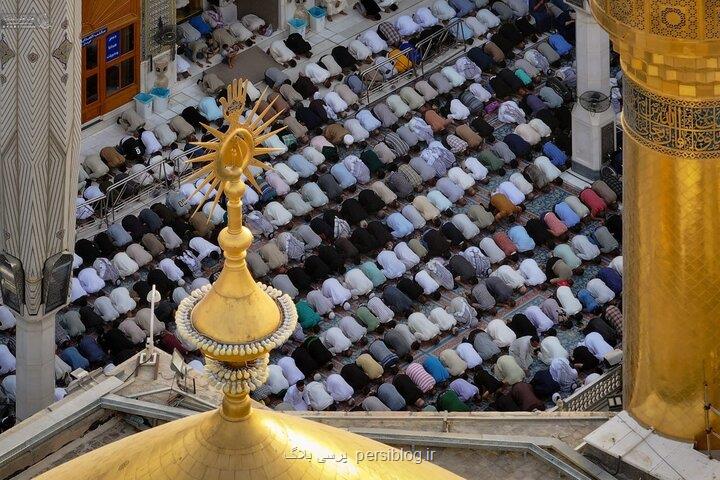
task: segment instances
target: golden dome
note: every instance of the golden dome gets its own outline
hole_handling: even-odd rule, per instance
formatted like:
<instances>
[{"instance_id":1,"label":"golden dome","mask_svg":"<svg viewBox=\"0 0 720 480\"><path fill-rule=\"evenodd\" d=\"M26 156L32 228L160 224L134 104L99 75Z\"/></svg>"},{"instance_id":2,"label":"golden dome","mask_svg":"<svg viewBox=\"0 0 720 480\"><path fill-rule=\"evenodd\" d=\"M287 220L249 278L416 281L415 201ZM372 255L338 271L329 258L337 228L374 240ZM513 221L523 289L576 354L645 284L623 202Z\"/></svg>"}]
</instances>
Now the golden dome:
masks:
<instances>
[{"instance_id":1,"label":"golden dome","mask_svg":"<svg viewBox=\"0 0 720 480\"><path fill-rule=\"evenodd\" d=\"M178 333L198 346L206 357L206 370L211 381L225 392L221 408L164 424L105 446L57 467L39 477L53 480L70 479L115 480L128 479L298 480L311 479L428 480L461 478L425 461L419 461L411 452L398 450L378 442L332 427L270 410L252 410L248 393L265 383L270 350L287 340L297 325L297 316L292 299L276 289L254 282L245 262L246 252L252 242L252 234L242 223L243 176L257 188L250 166L270 168L253 157L275 150L258 146L276 132L266 131L277 116L264 120L272 104L258 114L259 101L243 121L236 106L245 104L245 82L236 82L228 88L228 97L221 100L229 129L225 133L205 126L220 142L200 142L210 153L191 161L206 164L193 175L194 179L204 178L197 187L197 191L209 185L208 193L217 188L216 204L223 193L227 198L228 225L219 235L219 243L225 254L223 270L214 285L202 287L183 300L176 314Z\"/></svg>"},{"instance_id":2,"label":"golden dome","mask_svg":"<svg viewBox=\"0 0 720 480\"><path fill-rule=\"evenodd\" d=\"M453 480L461 478L425 461L417 462L412 459L398 460L402 454L411 454L349 432L294 416L268 410L256 410L241 421L231 421L224 418L220 410L195 415L150 429L101 448L53 469L38 478L57 480L71 479L116 480L142 479L147 480L194 480L203 479L226 480L308 480L312 479L413 480Z\"/></svg>"}]
</instances>

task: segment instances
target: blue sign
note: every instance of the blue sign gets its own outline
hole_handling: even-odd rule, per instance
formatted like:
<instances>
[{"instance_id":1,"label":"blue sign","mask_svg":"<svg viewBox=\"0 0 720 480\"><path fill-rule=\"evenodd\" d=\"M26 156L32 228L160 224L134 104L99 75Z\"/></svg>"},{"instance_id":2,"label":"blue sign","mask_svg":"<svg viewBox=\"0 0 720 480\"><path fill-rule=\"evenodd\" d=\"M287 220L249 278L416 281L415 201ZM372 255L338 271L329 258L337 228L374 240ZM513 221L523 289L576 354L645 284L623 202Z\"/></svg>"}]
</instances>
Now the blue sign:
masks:
<instances>
[{"instance_id":1,"label":"blue sign","mask_svg":"<svg viewBox=\"0 0 720 480\"><path fill-rule=\"evenodd\" d=\"M106 40L106 61L110 61L115 59L120 56L120 32L118 31L107 35Z\"/></svg>"},{"instance_id":2,"label":"blue sign","mask_svg":"<svg viewBox=\"0 0 720 480\"><path fill-rule=\"evenodd\" d=\"M107 32L107 28L103 27L105 28L103 28L92 33L86 36L81 39L81 46L83 47L87 46L92 43L92 41L101 36Z\"/></svg>"}]
</instances>

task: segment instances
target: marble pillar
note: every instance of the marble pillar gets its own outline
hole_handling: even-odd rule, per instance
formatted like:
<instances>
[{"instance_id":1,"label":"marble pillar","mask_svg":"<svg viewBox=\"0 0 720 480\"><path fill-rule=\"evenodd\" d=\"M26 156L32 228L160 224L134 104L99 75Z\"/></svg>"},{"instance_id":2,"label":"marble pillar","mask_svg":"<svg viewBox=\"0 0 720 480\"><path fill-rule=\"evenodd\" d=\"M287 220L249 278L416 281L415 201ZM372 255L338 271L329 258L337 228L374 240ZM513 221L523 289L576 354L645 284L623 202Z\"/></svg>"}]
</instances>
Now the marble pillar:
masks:
<instances>
[{"instance_id":1,"label":"marble pillar","mask_svg":"<svg viewBox=\"0 0 720 480\"><path fill-rule=\"evenodd\" d=\"M580 103L576 102L572 112L572 168L573 172L589 180L595 180L599 177L604 157L614 138L614 127L603 130L608 125L614 126L615 114L612 108L599 112L589 112ZM590 12L578 8L576 18L577 97L588 91L595 91L610 96L609 71L609 54L610 48L608 35L598 24Z\"/></svg>"},{"instance_id":2,"label":"marble pillar","mask_svg":"<svg viewBox=\"0 0 720 480\"><path fill-rule=\"evenodd\" d=\"M80 123L80 80L81 74L80 51L81 2L76 0L0 0L0 10L3 14L4 25L0 48L0 212L0 250L21 260L25 278L24 303L18 313L17 334L17 417L23 419L52 403L54 387L54 312L46 312L43 302L43 268L46 260L57 253L72 251L75 234L75 203L79 163Z\"/></svg>"},{"instance_id":3,"label":"marble pillar","mask_svg":"<svg viewBox=\"0 0 720 480\"><path fill-rule=\"evenodd\" d=\"M720 22L718 2L687 0L680 2L659 2L648 0L591 0L593 14L610 35L621 58L623 71L624 191L624 278L624 405L633 418L656 433L703 447L706 439L705 391L711 404L720 405L720 343L718 339L720 264L716 258L720 247L720 127ZM720 417L710 413L709 427L720 433Z\"/></svg>"},{"instance_id":4,"label":"marble pillar","mask_svg":"<svg viewBox=\"0 0 720 480\"><path fill-rule=\"evenodd\" d=\"M16 329L16 342L17 372L18 378L16 396L16 414L19 419L24 419L54 402L55 371L54 367L55 337L55 314L42 317L29 319L19 318Z\"/></svg>"}]
</instances>

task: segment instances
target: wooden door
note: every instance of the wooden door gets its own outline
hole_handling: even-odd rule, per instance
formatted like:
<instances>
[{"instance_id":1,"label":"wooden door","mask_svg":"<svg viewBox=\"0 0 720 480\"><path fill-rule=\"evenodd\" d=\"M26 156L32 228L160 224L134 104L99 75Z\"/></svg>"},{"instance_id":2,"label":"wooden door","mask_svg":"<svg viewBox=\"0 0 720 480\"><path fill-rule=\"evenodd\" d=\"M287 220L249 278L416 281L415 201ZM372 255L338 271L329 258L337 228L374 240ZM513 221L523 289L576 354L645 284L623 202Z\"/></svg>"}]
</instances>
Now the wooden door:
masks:
<instances>
[{"instance_id":1,"label":"wooden door","mask_svg":"<svg viewBox=\"0 0 720 480\"><path fill-rule=\"evenodd\" d=\"M140 0L109 1L105 0L83 0L82 59L82 121L86 122L98 116L113 110L130 101L140 90L141 33L140 14Z\"/></svg>"}]
</instances>

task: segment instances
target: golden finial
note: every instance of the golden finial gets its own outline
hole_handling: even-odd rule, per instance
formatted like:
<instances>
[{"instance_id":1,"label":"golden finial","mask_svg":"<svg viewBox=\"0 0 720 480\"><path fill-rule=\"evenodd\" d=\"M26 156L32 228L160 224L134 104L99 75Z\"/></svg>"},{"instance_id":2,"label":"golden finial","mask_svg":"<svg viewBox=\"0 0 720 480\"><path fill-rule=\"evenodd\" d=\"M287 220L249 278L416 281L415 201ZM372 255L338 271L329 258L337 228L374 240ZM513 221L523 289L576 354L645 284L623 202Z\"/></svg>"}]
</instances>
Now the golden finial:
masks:
<instances>
[{"instance_id":1,"label":"golden finial","mask_svg":"<svg viewBox=\"0 0 720 480\"><path fill-rule=\"evenodd\" d=\"M269 166L255 156L277 152L277 148L261 146L263 142L282 129L268 130L279 114L265 120L273 101L258 115L259 99L243 120L242 114L246 93L246 81L236 81L227 88L227 97L221 100L228 129L224 132L204 124L205 129L215 137L215 141L194 143L206 149L208 153L190 161L197 164L206 164L193 174L192 180L202 179L198 184L194 194L209 186L204 199L208 199L213 190L218 190L212 205L214 209L223 194L227 199L228 224L219 235L218 242L225 254L225 264L216 282L195 292L179 306L177 321L180 333L198 345L208 359L207 368L212 380L224 388L227 394L246 394L264 382L270 350L287 339L294 329L297 317L291 299L276 289L255 282L248 269L245 259L253 240L252 233L242 224L242 197L246 188L243 177L259 190L251 166L269 170ZM234 404L250 405L235 398L226 398L224 405L232 410Z\"/></svg>"},{"instance_id":2,"label":"golden finial","mask_svg":"<svg viewBox=\"0 0 720 480\"><path fill-rule=\"evenodd\" d=\"M281 112L276 113L268 119L264 120L276 99L272 100L260 114L256 113L267 91L267 86L243 121L242 112L246 97L246 80L236 80L227 87L227 97L221 98L220 102L223 107L223 114L229 128L224 132L203 123L203 128L214 136L216 140L191 143L211 152L189 161L194 164L206 163L185 181L190 182L202 179L190 197L209 186L196 210L205 202L213 191L217 190L210 214L211 215L229 183L241 180L243 175L260 194L260 188L250 167L257 167L268 171L272 167L254 157L281 151L278 147L261 147L262 143L286 128L284 127L270 131L265 131L277 119ZM242 186L240 196L245 191Z\"/></svg>"}]
</instances>

